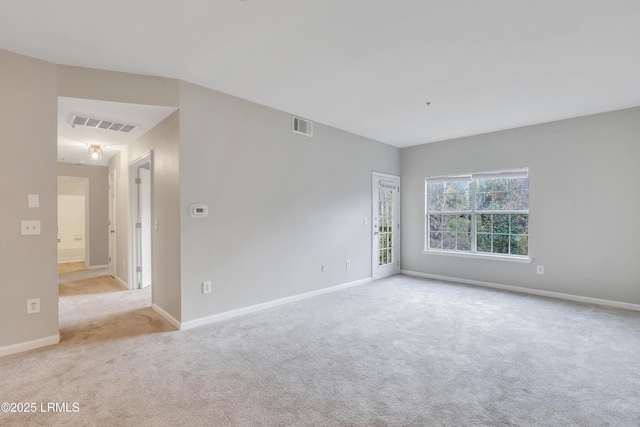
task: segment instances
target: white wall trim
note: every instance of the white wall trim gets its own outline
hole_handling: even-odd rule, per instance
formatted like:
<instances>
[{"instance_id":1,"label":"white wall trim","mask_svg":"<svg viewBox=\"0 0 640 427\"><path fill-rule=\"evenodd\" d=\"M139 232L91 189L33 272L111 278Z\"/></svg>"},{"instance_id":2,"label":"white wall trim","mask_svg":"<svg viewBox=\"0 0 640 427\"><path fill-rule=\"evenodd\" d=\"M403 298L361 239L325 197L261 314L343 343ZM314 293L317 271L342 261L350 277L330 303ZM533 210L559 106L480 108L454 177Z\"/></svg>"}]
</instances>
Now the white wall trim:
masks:
<instances>
[{"instance_id":1,"label":"white wall trim","mask_svg":"<svg viewBox=\"0 0 640 427\"><path fill-rule=\"evenodd\" d=\"M622 302L575 295L535 289L493 283L466 279L422 273L409 270L401 270L402 274L430 279L454 282L504 290L553 298L612 307L626 309L636 311L640 311L640 304L635 304Z\"/></svg>"},{"instance_id":2,"label":"white wall trim","mask_svg":"<svg viewBox=\"0 0 640 427\"><path fill-rule=\"evenodd\" d=\"M101 265L87 266L86 269L89 270L106 269L110 266L108 264L106 265Z\"/></svg>"},{"instance_id":3,"label":"white wall trim","mask_svg":"<svg viewBox=\"0 0 640 427\"><path fill-rule=\"evenodd\" d=\"M79 255L75 256L61 255L60 252L63 251L70 251L67 249L59 249L58 252L58 264L73 263L79 262L83 262L85 261L84 254L84 248L81 248L83 253ZM75 248L70 250L73 251L77 249Z\"/></svg>"},{"instance_id":4,"label":"white wall trim","mask_svg":"<svg viewBox=\"0 0 640 427\"><path fill-rule=\"evenodd\" d=\"M472 252L462 252L434 249L422 250L422 253L428 255L447 256L476 259L481 260L497 261L532 264L533 258L523 256L503 255L492 254Z\"/></svg>"},{"instance_id":5,"label":"white wall trim","mask_svg":"<svg viewBox=\"0 0 640 427\"><path fill-rule=\"evenodd\" d=\"M60 338L59 332L58 334L51 336L39 339L7 346L0 347L0 357L8 355L27 351L51 345L59 344Z\"/></svg>"},{"instance_id":6,"label":"white wall trim","mask_svg":"<svg viewBox=\"0 0 640 427\"><path fill-rule=\"evenodd\" d=\"M154 302L152 305L152 309L158 313L163 317L170 323L175 327L178 329L182 329L180 327L180 322L171 315L166 311L156 304Z\"/></svg>"},{"instance_id":7,"label":"white wall trim","mask_svg":"<svg viewBox=\"0 0 640 427\"><path fill-rule=\"evenodd\" d=\"M337 291L351 287L372 282L372 277L367 278L347 283L331 287L305 293L279 299L230 311L225 312L210 316L204 317L181 323L179 329L184 330L193 328L229 319L235 317L260 311L293 302L317 296L323 294Z\"/></svg>"}]
</instances>

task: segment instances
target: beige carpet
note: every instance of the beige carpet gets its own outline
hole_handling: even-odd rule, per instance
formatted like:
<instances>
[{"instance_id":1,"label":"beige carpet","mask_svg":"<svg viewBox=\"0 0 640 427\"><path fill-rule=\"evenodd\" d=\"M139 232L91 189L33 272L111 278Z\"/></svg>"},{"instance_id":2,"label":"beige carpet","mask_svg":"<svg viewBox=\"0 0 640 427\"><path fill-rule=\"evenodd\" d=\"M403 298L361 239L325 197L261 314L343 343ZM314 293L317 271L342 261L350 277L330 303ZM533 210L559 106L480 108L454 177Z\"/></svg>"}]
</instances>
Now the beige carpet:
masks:
<instances>
[{"instance_id":1,"label":"beige carpet","mask_svg":"<svg viewBox=\"0 0 640 427\"><path fill-rule=\"evenodd\" d=\"M86 262L83 261L79 262L74 262L58 263L58 272L59 274L63 274L77 271L81 271L85 269L85 263Z\"/></svg>"},{"instance_id":2,"label":"beige carpet","mask_svg":"<svg viewBox=\"0 0 640 427\"><path fill-rule=\"evenodd\" d=\"M0 401L36 403L37 413L0 413L0 425L197 426L640 426L640 313L560 301L448 283L398 276L179 333L149 308L149 290L126 292L110 278L61 285L61 344L0 359ZM41 411L53 403L69 412Z\"/></svg>"}]
</instances>

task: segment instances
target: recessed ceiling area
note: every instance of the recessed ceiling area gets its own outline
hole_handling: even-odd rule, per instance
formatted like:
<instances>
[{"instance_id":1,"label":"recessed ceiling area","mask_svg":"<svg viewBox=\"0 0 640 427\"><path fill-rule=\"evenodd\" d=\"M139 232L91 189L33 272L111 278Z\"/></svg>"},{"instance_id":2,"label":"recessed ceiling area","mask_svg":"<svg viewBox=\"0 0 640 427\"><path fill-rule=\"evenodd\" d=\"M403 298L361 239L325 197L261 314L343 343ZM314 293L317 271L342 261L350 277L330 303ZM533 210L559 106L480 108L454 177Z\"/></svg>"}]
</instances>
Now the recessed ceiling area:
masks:
<instances>
[{"instance_id":1,"label":"recessed ceiling area","mask_svg":"<svg viewBox=\"0 0 640 427\"><path fill-rule=\"evenodd\" d=\"M172 0L157 0L152 3L111 0L106 2L22 0L0 2L0 48L56 63L181 79L396 146L402 147L631 107L640 105L640 2L636 0L439 1L433 0L380 1L362 0L329 0L304 2L293 0L196 0L185 3Z\"/></svg>"},{"instance_id":2,"label":"recessed ceiling area","mask_svg":"<svg viewBox=\"0 0 640 427\"><path fill-rule=\"evenodd\" d=\"M83 164L101 166L108 166L109 159L115 155L124 147L132 143L174 112L177 108L169 107L121 103L63 97L58 97L58 161L64 163ZM75 116L100 119L104 123L112 123L136 126L128 132L123 132L122 128L110 126L112 129L82 125L72 123ZM89 160L89 145L98 145L103 147L103 155L101 160Z\"/></svg>"}]
</instances>

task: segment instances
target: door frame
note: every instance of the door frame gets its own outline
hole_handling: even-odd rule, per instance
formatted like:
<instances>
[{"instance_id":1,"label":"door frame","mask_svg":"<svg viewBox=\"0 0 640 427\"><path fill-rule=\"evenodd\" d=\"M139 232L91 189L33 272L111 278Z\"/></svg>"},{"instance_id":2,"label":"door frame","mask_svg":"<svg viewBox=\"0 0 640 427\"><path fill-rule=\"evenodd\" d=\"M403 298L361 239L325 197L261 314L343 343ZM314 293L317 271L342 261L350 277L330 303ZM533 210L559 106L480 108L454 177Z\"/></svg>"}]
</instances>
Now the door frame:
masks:
<instances>
[{"instance_id":1,"label":"door frame","mask_svg":"<svg viewBox=\"0 0 640 427\"><path fill-rule=\"evenodd\" d=\"M371 258L372 262L371 267L371 276L373 280L379 279L400 273L401 265L401 229L400 225L401 213L401 176L377 172L372 172L371 203L372 207L371 216ZM397 203L394 199L394 219L393 226L397 231L393 236L394 260L393 267L387 267L383 273L379 268L378 257L379 257L378 232L378 188L377 184L378 180L388 180L397 182Z\"/></svg>"},{"instance_id":2,"label":"door frame","mask_svg":"<svg viewBox=\"0 0 640 427\"><path fill-rule=\"evenodd\" d=\"M142 268L140 264L141 236L136 226L139 216L139 203L138 184L135 182L138 176L137 171L139 167L148 163L150 171L150 200L151 218L153 218L153 160L152 151L151 149L129 163L128 174L129 172L129 267L129 289L134 290L140 289L141 282L138 275L138 267ZM151 253L149 257L153 270L153 257ZM153 234L150 229L151 242L153 242Z\"/></svg>"},{"instance_id":3,"label":"door frame","mask_svg":"<svg viewBox=\"0 0 640 427\"><path fill-rule=\"evenodd\" d=\"M108 241L109 247L109 262L108 266L109 270L109 275L113 277L117 277L117 259L116 250L117 246L116 225L116 217L117 209L116 211L117 191L117 177L116 170L110 171L108 180L109 184L109 203L108 201L109 231Z\"/></svg>"}]
</instances>

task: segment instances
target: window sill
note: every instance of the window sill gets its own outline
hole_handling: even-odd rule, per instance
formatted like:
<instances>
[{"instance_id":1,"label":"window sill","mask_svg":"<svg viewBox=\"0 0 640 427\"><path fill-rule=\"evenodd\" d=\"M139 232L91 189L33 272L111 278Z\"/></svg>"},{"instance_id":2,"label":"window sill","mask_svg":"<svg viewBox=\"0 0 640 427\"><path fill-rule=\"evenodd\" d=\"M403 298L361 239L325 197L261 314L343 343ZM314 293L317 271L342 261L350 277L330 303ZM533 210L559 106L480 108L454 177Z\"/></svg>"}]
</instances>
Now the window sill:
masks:
<instances>
[{"instance_id":1,"label":"window sill","mask_svg":"<svg viewBox=\"0 0 640 427\"><path fill-rule=\"evenodd\" d=\"M485 260L498 261L530 264L533 260L533 258L522 256L503 255L489 254L471 253L457 252L437 250L423 250L423 254L455 257L464 258L481 259Z\"/></svg>"}]
</instances>

